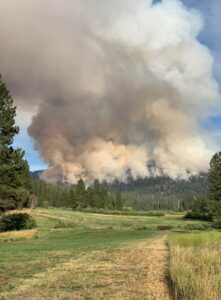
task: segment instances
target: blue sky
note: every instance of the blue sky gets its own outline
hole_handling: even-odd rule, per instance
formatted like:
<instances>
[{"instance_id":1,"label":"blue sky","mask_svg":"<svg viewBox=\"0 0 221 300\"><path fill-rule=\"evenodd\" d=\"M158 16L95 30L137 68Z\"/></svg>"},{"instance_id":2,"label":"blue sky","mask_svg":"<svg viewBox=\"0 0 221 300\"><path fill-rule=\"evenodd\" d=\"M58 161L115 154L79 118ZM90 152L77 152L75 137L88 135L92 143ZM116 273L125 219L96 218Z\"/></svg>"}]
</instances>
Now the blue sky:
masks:
<instances>
[{"instance_id":1,"label":"blue sky","mask_svg":"<svg viewBox=\"0 0 221 300\"><path fill-rule=\"evenodd\" d=\"M221 0L184 0L183 2L189 7L194 8L201 12L204 18L205 25L203 30L199 37L200 41L207 46L210 50L215 60L214 65L214 76L219 83L221 88ZM213 134L216 138L217 143L221 146L221 115L216 116L212 117L203 124L209 130L213 132Z\"/></svg>"},{"instance_id":2,"label":"blue sky","mask_svg":"<svg viewBox=\"0 0 221 300\"><path fill-rule=\"evenodd\" d=\"M214 67L214 75L221 87L221 0L183 0L183 3L190 8L194 8L201 12L204 18L205 24L204 29L199 37L200 41L207 46L210 50L215 60ZM16 138L14 144L16 147L20 147L24 149L26 153L25 156L29 163L31 171L42 169L47 166L40 157L34 146L34 142L28 136L27 131L27 127L30 121L27 117L27 122L21 121L18 116L18 125L22 124L19 135ZM221 116L215 116L203 123L203 127L213 131L219 145L221 145ZM160 0L156 0L156 2L160 2Z\"/></svg>"},{"instance_id":3,"label":"blue sky","mask_svg":"<svg viewBox=\"0 0 221 300\"><path fill-rule=\"evenodd\" d=\"M31 113L27 111L27 112L22 111L22 113L21 113L18 108L17 113L17 123L19 124L20 130L19 134L15 139L14 143L15 147L17 147L21 148L25 150L25 157L28 161L30 166L31 171L45 169L47 166L40 157L38 153L35 149L34 141L28 136L27 129L28 126L31 122Z\"/></svg>"}]
</instances>

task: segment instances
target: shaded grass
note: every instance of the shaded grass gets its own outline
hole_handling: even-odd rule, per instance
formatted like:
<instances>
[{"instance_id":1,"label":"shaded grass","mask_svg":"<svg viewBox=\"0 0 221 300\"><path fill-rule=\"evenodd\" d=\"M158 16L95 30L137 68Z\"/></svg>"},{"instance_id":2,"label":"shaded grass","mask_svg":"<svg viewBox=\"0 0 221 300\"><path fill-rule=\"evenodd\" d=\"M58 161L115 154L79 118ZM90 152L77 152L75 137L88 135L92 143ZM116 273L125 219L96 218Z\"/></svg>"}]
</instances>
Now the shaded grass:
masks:
<instances>
[{"instance_id":1,"label":"shaded grass","mask_svg":"<svg viewBox=\"0 0 221 300\"><path fill-rule=\"evenodd\" d=\"M191 300L217 300L221 299L221 236L220 232L210 231L212 232L207 232L172 235L169 240L170 254L170 275L176 297L176 299Z\"/></svg>"}]
</instances>

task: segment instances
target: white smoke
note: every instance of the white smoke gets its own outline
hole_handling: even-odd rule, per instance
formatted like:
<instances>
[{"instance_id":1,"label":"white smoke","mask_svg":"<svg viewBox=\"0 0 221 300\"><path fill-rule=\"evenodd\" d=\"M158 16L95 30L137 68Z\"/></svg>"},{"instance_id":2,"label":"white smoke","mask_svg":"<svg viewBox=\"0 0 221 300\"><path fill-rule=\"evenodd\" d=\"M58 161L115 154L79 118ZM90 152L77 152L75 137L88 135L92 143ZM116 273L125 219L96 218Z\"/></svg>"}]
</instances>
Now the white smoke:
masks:
<instances>
[{"instance_id":1,"label":"white smoke","mask_svg":"<svg viewBox=\"0 0 221 300\"><path fill-rule=\"evenodd\" d=\"M37 0L2 0L1 4L0 17L0 69L21 107L38 105L38 110L29 128L30 135L35 139L37 148L43 158L50 166L43 176L46 180L53 181L65 180L74 184L81 177L88 181L96 178L109 181L116 179L125 181L129 174L135 178L149 176L148 161L153 159L156 163L155 174L163 173L174 178L196 174L207 169L209 159L213 150L207 142L207 135L202 132L199 122L208 118L213 110L220 110L220 99L218 83L213 79L213 59L208 49L196 39L204 25L202 19L196 11L187 9L179 0L165 0L153 6L152 1L140 0L103 1L99 0Z\"/></svg>"}]
</instances>

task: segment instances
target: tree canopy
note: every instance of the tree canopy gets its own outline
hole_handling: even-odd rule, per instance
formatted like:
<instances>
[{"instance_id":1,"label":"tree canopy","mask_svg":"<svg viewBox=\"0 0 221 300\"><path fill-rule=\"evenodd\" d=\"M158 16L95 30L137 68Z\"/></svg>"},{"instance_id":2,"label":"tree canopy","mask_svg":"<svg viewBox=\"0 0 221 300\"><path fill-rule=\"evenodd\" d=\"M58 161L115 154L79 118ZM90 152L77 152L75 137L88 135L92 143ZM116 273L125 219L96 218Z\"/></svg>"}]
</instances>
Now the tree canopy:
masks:
<instances>
[{"instance_id":1,"label":"tree canopy","mask_svg":"<svg viewBox=\"0 0 221 300\"><path fill-rule=\"evenodd\" d=\"M19 133L19 128L15 124L16 108L13 104L13 100L11 95L0 75L0 210L16 209L23 206L28 200L30 195L30 188L29 167L27 161L24 160L24 151L21 149L14 149L12 145L15 135Z\"/></svg>"},{"instance_id":2,"label":"tree canopy","mask_svg":"<svg viewBox=\"0 0 221 300\"><path fill-rule=\"evenodd\" d=\"M209 198L210 200L221 201L221 152L217 152L212 158L210 162L210 166L208 174L209 186Z\"/></svg>"}]
</instances>

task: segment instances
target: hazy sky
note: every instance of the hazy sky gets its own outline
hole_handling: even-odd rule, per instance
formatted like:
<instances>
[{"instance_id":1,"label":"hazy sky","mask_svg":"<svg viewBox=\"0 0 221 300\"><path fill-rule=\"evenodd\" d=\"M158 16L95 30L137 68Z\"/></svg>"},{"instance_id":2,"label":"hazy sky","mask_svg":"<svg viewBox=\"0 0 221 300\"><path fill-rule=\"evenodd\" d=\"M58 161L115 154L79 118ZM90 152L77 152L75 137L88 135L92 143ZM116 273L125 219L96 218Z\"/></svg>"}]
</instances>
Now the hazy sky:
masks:
<instances>
[{"instance_id":1,"label":"hazy sky","mask_svg":"<svg viewBox=\"0 0 221 300\"><path fill-rule=\"evenodd\" d=\"M205 23L204 28L202 32L199 37L200 41L207 46L210 50L215 60L214 69L214 75L218 82L221 87L221 19L221 4L220 0L183 0L183 3L188 7L197 9L202 15ZM22 113L18 110L18 122L20 126L20 135L16 138L15 143L16 146L21 147L26 150L26 157L30 164L31 170L36 170L44 168L46 166L40 158L38 152L33 149L33 143L27 133L27 127L30 123L30 113L22 111ZM213 131L216 138L221 146L221 116L217 115L205 121L201 126ZM0 6L2 1L7 1L5 0L0 0ZM65 6L65 0L63 3Z\"/></svg>"}]
</instances>

